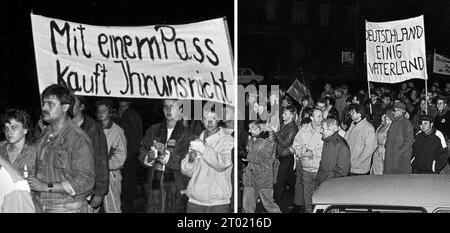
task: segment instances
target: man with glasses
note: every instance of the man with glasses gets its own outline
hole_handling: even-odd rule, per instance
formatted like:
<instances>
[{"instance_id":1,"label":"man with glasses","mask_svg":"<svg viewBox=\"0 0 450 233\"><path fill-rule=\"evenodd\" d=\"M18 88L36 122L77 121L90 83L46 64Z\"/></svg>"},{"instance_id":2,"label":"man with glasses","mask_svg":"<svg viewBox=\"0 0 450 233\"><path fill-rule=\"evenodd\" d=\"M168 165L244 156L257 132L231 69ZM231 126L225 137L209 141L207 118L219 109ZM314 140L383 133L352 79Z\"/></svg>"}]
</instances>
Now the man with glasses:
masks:
<instances>
[{"instance_id":1,"label":"man with glasses","mask_svg":"<svg viewBox=\"0 0 450 233\"><path fill-rule=\"evenodd\" d=\"M394 112L394 118L392 123L387 133L387 138L386 142L385 147L384 174L411 174L411 162L412 147L414 140L413 131L413 127L410 121L405 117L406 107L405 103L399 102L395 102L393 106Z\"/></svg>"},{"instance_id":2,"label":"man with glasses","mask_svg":"<svg viewBox=\"0 0 450 233\"><path fill-rule=\"evenodd\" d=\"M450 111L448 111L447 102L447 98L443 96L437 96L436 99L437 108L438 112L435 118L434 123L436 129L442 132L446 140L450 139L449 138L450 128Z\"/></svg>"},{"instance_id":3,"label":"man with glasses","mask_svg":"<svg viewBox=\"0 0 450 233\"><path fill-rule=\"evenodd\" d=\"M450 112L447 105L447 98L444 96L437 96L436 99L436 106L438 111L436 116L435 117L434 122L435 128L441 132L444 136L447 143L447 146L450 142L449 138L450 134ZM443 170L444 173L450 173L450 168L447 163L446 167Z\"/></svg>"}]
</instances>

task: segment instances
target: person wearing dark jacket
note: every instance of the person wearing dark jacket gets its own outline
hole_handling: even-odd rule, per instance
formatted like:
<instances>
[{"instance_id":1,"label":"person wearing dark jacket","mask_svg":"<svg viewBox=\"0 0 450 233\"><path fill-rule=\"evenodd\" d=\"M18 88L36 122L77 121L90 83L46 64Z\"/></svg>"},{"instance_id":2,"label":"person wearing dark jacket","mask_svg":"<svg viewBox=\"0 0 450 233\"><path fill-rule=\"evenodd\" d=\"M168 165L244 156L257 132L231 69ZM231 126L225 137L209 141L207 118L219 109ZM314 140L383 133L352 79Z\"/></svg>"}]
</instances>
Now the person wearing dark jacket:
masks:
<instances>
[{"instance_id":1,"label":"person wearing dark jacket","mask_svg":"<svg viewBox=\"0 0 450 233\"><path fill-rule=\"evenodd\" d=\"M448 153L447 144L442 133L438 130L433 127L433 118L428 115L421 115L420 118L420 126L421 130L416 134L415 139L413 146L412 162L412 172L418 174L439 174L440 170L446 165L448 157Z\"/></svg>"},{"instance_id":2,"label":"person wearing dark jacket","mask_svg":"<svg viewBox=\"0 0 450 233\"><path fill-rule=\"evenodd\" d=\"M90 200L90 207L89 211L98 212L103 201L105 195L107 194L109 185L109 158L106 137L100 125L95 121L84 113L86 106L86 102L84 96L75 96L75 100L73 108L73 115L72 120L88 135L92 142L93 150L94 154L95 170L95 176L94 193Z\"/></svg>"},{"instance_id":3,"label":"person wearing dark jacket","mask_svg":"<svg viewBox=\"0 0 450 233\"><path fill-rule=\"evenodd\" d=\"M406 105L400 102L396 102L393 106L394 112L394 119L387 133L387 137L385 145L385 152L384 169L383 174L410 174L412 170L410 160L411 162L412 147L414 140L413 127L410 121L406 119L404 115L406 111Z\"/></svg>"},{"instance_id":4,"label":"person wearing dark jacket","mask_svg":"<svg viewBox=\"0 0 450 233\"><path fill-rule=\"evenodd\" d=\"M382 117L386 111L386 110L387 109L383 108L383 104L378 98L376 94L377 93L372 93L371 96L372 114L371 118L369 115L369 117L374 128L377 129L380 124L381 126L382 118Z\"/></svg>"},{"instance_id":5,"label":"person wearing dark jacket","mask_svg":"<svg viewBox=\"0 0 450 233\"><path fill-rule=\"evenodd\" d=\"M176 100L168 99L163 101L163 108L165 119L163 122L152 125L147 131L141 142L139 153L139 160L142 165L148 167L146 212L155 213L186 213L187 197L182 195L181 191L186 189L189 181L189 178L181 173L181 161L188 152L189 144L195 137L188 129L187 125L183 124L183 120L181 117L181 102ZM159 157L153 152L152 147L156 148L161 147L170 153Z\"/></svg>"},{"instance_id":6,"label":"person wearing dark jacket","mask_svg":"<svg viewBox=\"0 0 450 233\"><path fill-rule=\"evenodd\" d=\"M275 202L279 202L281 198L287 183L291 188L295 188L295 177L293 171L294 160L294 156L290 149L293 143L295 137L298 131L298 127L295 123L295 115L297 111L294 106L286 106L284 109L282 117L283 117L283 124L280 131L274 133L276 144L277 149L276 153L276 157L279 161L278 173L277 175L276 182L274 185L274 198ZM270 129L274 130L273 128Z\"/></svg>"},{"instance_id":7,"label":"person wearing dark jacket","mask_svg":"<svg viewBox=\"0 0 450 233\"><path fill-rule=\"evenodd\" d=\"M443 96L439 96L437 97L436 98L436 103L438 111L434 121L434 125L437 130L441 131L447 141L449 140L450 132L450 112L447 103L447 98Z\"/></svg>"},{"instance_id":8,"label":"person wearing dark jacket","mask_svg":"<svg viewBox=\"0 0 450 233\"><path fill-rule=\"evenodd\" d=\"M348 144L343 137L338 134L339 129L338 122L334 119L325 119L322 123L322 129L321 131L323 143L322 155L316 180L317 184L317 187L327 180L334 178L348 176L350 169L350 148Z\"/></svg>"},{"instance_id":9,"label":"person wearing dark jacket","mask_svg":"<svg viewBox=\"0 0 450 233\"><path fill-rule=\"evenodd\" d=\"M138 113L130 106L131 102L127 101L119 101L119 125L124 131L127 142L127 157L123 166L121 170L122 178L122 190L121 194L122 212L125 213L134 212L134 208L133 201L135 197L137 190L137 181L138 157L140 141L141 141L143 133L143 127L142 120Z\"/></svg>"},{"instance_id":10,"label":"person wearing dark jacket","mask_svg":"<svg viewBox=\"0 0 450 233\"><path fill-rule=\"evenodd\" d=\"M266 124L262 121L258 120L250 123L249 130L252 136L248 143L249 152L247 157L248 165L244 168L243 181L244 188L243 193L243 211L246 213L254 213L256 206L258 196L259 197L265 209L269 213L281 213L280 209L278 205L274 203L273 196L273 167L275 156L275 142L269 135L269 131L262 131L262 127Z\"/></svg>"}]
</instances>

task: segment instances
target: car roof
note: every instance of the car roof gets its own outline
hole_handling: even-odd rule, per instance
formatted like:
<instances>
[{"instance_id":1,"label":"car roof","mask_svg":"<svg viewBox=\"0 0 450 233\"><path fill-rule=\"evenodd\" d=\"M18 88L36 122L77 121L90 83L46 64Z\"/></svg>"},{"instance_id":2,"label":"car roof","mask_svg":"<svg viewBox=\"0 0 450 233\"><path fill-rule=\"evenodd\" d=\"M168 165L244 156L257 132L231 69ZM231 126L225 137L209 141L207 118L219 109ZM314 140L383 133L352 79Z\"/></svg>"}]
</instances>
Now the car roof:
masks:
<instances>
[{"instance_id":1,"label":"car roof","mask_svg":"<svg viewBox=\"0 0 450 233\"><path fill-rule=\"evenodd\" d=\"M429 206L450 207L450 175L440 174L404 174L402 175L371 175L344 177L332 179L323 183L315 192L313 196L313 204L354 205L369 205L392 206Z\"/></svg>"}]
</instances>

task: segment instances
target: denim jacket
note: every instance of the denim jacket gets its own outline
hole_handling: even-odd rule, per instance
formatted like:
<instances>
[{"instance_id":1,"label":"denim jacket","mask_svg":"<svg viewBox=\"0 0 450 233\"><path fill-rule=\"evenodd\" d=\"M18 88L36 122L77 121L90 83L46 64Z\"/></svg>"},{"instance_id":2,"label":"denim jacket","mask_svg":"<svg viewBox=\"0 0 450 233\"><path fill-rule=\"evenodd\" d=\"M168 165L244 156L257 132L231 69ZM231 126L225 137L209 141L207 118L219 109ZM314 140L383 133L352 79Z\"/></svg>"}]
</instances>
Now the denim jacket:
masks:
<instances>
[{"instance_id":1,"label":"denim jacket","mask_svg":"<svg viewBox=\"0 0 450 233\"><path fill-rule=\"evenodd\" d=\"M37 198L40 203L48 205L69 203L79 201L84 199L88 196L92 194L95 180L95 170L93 150L91 141L85 132L79 127L69 120L64 128L56 135L52 137L50 127L45 129L36 144L38 152L38 156L36 168L36 177L46 182L62 182L63 187L71 194L44 192L37 193Z\"/></svg>"},{"instance_id":2,"label":"denim jacket","mask_svg":"<svg viewBox=\"0 0 450 233\"><path fill-rule=\"evenodd\" d=\"M13 163L9 159L7 149L7 145L8 145L7 141L4 141L0 142L0 156L2 156L5 160L9 161L18 172L23 176L24 172L24 168L26 164L28 174L34 174L37 153L36 155L36 147L32 145L30 145L24 144L24 146L21 152L17 157Z\"/></svg>"}]
</instances>

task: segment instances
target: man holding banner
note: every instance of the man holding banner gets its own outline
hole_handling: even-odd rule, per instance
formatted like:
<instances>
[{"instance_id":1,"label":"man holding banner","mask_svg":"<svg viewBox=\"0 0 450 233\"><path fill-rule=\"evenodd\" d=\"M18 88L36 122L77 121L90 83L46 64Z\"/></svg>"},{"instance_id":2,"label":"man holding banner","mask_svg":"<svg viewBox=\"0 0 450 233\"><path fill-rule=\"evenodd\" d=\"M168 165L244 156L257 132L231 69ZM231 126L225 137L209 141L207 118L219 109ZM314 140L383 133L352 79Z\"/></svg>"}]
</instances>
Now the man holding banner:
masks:
<instances>
[{"instance_id":1,"label":"man holding banner","mask_svg":"<svg viewBox=\"0 0 450 233\"><path fill-rule=\"evenodd\" d=\"M31 14L32 27L39 86L40 91L54 83L65 85L77 95L126 98L181 99L212 101L223 104L234 106L234 81L232 56L226 20L221 18L183 25L160 25L132 27L102 26L88 25ZM158 141L167 148L176 147L166 132L168 141ZM169 160L165 168L176 170L179 162ZM139 137L127 137L128 144L139 145ZM138 151L138 146L128 149L130 161L133 157L133 151ZM129 117L127 123L138 125L138 119ZM137 170L132 167L125 163L126 171ZM172 190L179 196L181 185ZM145 148L146 154L153 143L151 140ZM122 192L132 191L133 187L126 187ZM133 202L126 202L122 205L132 207ZM127 127L121 124L127 136ZM180 207L177 200L173 206ZM168 174L167 180L171 180L172 176ZM121 116L128 114L126 109ZM179 177L175 175L176 182ZM126 172L123 179L126 180Z\"/></svg>"},{"instance_id":2,"label":"man holding banner","mask_svg":"<svg viewBox=\"0 0 450 233\"><path fill-rule=\"evenodd\" d=\"M402 20L375 23L366 21L366 29L365 33L366 39L367 69L368 88L369 86L369 82L394 83L402 82L411 79L421 79L425 80L425 90L427 93L427 78L425 40L425 32L423 19L423 15L413 18ZM397 101L394 105L394 110L395 118L388 132L386 144L385 167L384 174L411 173L411 166L410 161L412 150L413 138L413 128L410 121L405 118L406 104ZM370 87L368 89L370 97Z\"/></svg>"}]
</instances>

